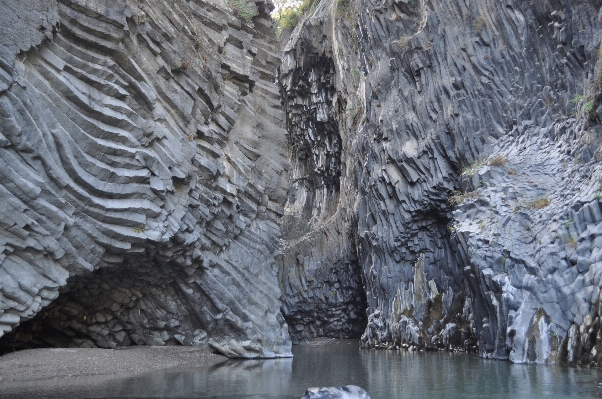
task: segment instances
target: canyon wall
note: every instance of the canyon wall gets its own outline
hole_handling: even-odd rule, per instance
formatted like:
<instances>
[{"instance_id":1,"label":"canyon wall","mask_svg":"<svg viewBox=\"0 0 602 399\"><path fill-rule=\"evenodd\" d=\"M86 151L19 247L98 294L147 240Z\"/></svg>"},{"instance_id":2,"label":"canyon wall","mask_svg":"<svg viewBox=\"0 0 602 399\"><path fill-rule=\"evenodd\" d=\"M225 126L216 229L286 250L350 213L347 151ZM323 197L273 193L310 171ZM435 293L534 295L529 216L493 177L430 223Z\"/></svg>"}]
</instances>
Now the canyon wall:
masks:
<instances>
[{"instance_id":1,"label":"canyon wall","mask_svg":"<svg viewBox=\"0 0 602 399\"><path fill-rule=\"evenodd\" d=\"M481 356L518 362L600 364L601 357L600 310L600 246L601 211L600 140L602 65L600 54L601 2L592 0L481 1L397 0L322 1L296 26L283 50L283 62L279 71L291 150L292 189L283 220L283 230L304 233L287 241L282 275L302 289L297 292L282 290L286 305L314 297L313 303L335 302L314 288L337 280L358 281L357 272L365 288L369 321L361 340L363 347L479 350ZM302 319L307 307L283 307L286 320ZM309 335L311 331L291 328L291 334ZM328 185L327 177L340 175L339 183ZM320 245L325 246L325 254L315 255ZM308 190L308 181L320 189ZM295 227L307 220L305 230Z\"/></svg>"},{"instance_id":2,"label":"canyon wall","mask_svg":"<svg viewBox=\"0 0 602 399\"><path fill-rule=\"evenodd\" d=\"M601 0L453 0L317 0L278 48L269 14L272 6L263 2L180 0L39 0L28 2L0 2L0 177L0 350L43 346L207 345L230 357L289 357L291 344L317 337L360 338L363 348L477 350L484 357L522 362L600 365L602 361L601 303L602 271L602 127Z\"/></svg>"},{"instance_id":3,"label":"canyon wall","mask_svg":"<svg viewBox=\"0 0 602 399\"><path fill-rule=\"evenodd\" d=\"M280 249L280 221L287 196L288 172L284 118L272 72L279 62L270 16L271 5L260 2L240 9L225 2L186 1L40 0L32 2L0 1L0 25L0 333L2 350L42 346L112 347L136 344L208 344L217 351L231 357L290 357L290 338L280 310L276 257Z\"/></svg>"}]
</instances>

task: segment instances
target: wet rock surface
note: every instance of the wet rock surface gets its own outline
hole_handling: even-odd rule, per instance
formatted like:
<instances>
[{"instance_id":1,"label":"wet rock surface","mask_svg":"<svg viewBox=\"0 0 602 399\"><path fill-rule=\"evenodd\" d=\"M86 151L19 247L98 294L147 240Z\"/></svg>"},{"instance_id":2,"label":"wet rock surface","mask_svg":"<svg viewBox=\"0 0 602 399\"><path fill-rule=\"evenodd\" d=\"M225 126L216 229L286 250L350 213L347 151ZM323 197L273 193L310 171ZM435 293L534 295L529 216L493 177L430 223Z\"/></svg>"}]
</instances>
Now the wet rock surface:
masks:
<instances>
[{"instance_id":1,"label":"wet rock surface","mask_svg":"<svg viewBox=\"0 0 602 399\"><path fill-rule=\"evenodd\" d=\"M360 387L353 385L349 385L341 387L315 388L309 388L301 398L302 399L370 399L370 397L366 391Z\"/></svg>"},{"instance_id":2,"label":"wet rock surface","mask_svg":"<svg viewBox=\"0 0 602 399\"><path fill-rule=\"evenodd\" d=\"M41 346L112 347L136 344L157 345L210 345L214 350L231 357L270 357L290 355L290 339L280 309L276 256L281 235L279 225L287 192L286 144L277 86L271 82L271 70L279 63L267 3L253 4L253 19L243 20L229 6L203 2L61 0L29 2L2 1L0 56L0 331L3 350Z\"/></svg>"}]
</instances>

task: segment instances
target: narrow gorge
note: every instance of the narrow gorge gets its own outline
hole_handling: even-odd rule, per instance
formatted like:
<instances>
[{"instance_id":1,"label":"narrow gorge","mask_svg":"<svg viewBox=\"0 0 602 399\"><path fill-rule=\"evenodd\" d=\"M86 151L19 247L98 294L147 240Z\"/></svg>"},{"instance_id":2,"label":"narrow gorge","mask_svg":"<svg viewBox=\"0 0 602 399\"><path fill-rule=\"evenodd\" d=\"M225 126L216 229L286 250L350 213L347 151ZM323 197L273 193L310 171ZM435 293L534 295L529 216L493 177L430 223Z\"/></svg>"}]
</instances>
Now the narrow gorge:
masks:
<instances>
[{"instance_id":1,"label":"narrow gorge","mask_svg":"<svg viewBox=\"0 0 602 399\"><path fill-rule=\"evenodd\" d=\"M135 345L206 345L227 357L262 358L291 356L291 345L321 337L361 339L362 348L475 351L482 357L522 363L602 365L602 0L315 0L294 25L277 34L271 16L272 2L237 0L36 0L31 2L0 0L0 325L0 352L43 347L117 347Z\"/></svg>"}]
</instances>

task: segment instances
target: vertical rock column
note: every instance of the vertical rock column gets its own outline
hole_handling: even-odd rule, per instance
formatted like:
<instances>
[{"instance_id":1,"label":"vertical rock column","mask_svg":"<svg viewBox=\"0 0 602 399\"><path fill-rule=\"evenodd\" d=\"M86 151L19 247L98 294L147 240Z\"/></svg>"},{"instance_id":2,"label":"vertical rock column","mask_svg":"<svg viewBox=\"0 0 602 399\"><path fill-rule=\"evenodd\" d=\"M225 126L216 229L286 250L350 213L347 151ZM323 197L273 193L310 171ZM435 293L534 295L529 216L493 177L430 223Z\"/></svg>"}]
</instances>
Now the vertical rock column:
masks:
<instances>
[{"instance_id":1,"label":"vertical rock column","mask_svg":"<svg viewBox=\"0 0 602 399\"><path fill-rule=\"evenodd\" d=\"M595 266L595 216L583 217L583 222L571 230L573 214L587 208L594 215L596 206L591 205L597 161L595 154L599 122L600 48L599 0L515 2L481 1L470 2L433 0L376 2L362 1L322 2L294 31L286 48L281 84L291 96L318 81L309 71L316 67L329 77L334 69L334 94L330 95L341 138L341 175L337 219L345 222L354 245L332 247L353 251L361 267L368 308L368 324L362 340L365 347L388 348L405 345L426 348L479 347L481 355L493 358L543 362L552 355L541 348L566 345L566 358L582 357L589 362L600 352L594 343L598 328L596 268L586 269L586 264ZM512 179L499 176L507 170L487 166L500 151L516 164L530 153L532 157L523 169L534 173L523 182L533 187L525 204L547 197L563 217L578 250L563 249L559 242L548 248L550 237L545 232L561 222L549 219L544 211L507 214L507 205L494 196L513 192L499 188L481 195L487 184L505 184ZM497 237L491 230L476 228L488 221L483 212L501 223L514 220L515 236ZM562 164L569 153L590 172L567 181L570 168ZM524 267L529 273L502 271L490 264L506 257L517 271ZM321 104L323 96L299 96L296 104ZM454 218L454 199L467 195L466 204ZM462 184L467 172L475 176L474 169L484 172L468 186ZM541 261L526 261L530 252L540 253ZM327 256L315 259L314 265L330 265ZM528 235L523 224L544 229ZM492 241L496 237L514 245L516 250ZM288 111L289 123L299 124L295 112ZM319 146L307 140L308 146L318 153ZM579 300L571 302L569 293L578 293ZM563 197L552 189L562 185ZM555 297L563 305L552 306ZM549 282L555 273L563 276ZM553 266L560 258L563 267ZM564 175L566 183L557 182Z\"/></svg>"},{"instance_id":2,"label":"vertical rock column","mask_svg":"<svg viewBox=\"0 0 602 399\"><path fill-rule=\"evenodd\" d=\"M289 155L291 162L290 180L291 186L282 225L284 242L280 280L283 293L283 313L289 325L293 343L317 337L359 338L365 326L365 298L359 263L356 256L353 219L348 211L357 199L354 195L357 191L354 185L345 184L353 158L341 136L340 105L337 101L337 79L331 40L322 34L329 22L324 17L328 9L326 1L318 6L313 16L295 30L293 37L283 50L283 62L278 74L287 120Z\"/></svg>"}]
</instances>

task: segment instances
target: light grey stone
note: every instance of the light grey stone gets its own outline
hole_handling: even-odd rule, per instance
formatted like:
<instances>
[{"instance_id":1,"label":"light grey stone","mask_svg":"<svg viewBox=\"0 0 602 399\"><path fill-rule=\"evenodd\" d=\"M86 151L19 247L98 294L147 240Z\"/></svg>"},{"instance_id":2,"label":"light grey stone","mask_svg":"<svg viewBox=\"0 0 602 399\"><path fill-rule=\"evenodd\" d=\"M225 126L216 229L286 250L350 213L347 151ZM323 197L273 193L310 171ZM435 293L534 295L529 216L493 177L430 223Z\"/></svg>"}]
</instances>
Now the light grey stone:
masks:
<instances>
[{"instance_id":1,"label":"light grey stone","mask_svg":"<svg viewBox=\"0 0 602 399\"><path fill-rule=\"evenodd\" d=\"M370 397L366 391L360 387L353 385L348 385L346 386L322 388L308 388L304 395L300 399L370 399Z\"/></svg>"}]
</instances>

